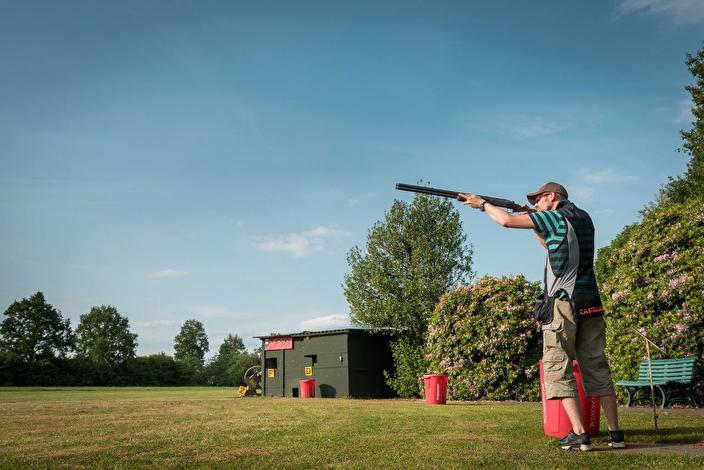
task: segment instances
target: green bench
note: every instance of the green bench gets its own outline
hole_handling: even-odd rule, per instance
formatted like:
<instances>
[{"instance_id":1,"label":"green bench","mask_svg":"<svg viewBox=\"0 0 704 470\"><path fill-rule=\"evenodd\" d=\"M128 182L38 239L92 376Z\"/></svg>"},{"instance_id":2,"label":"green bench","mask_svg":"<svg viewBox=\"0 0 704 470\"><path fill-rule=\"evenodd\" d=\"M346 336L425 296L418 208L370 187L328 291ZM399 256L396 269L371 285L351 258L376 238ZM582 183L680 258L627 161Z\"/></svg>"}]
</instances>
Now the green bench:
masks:
<instances>
[{"instance_id":1,"label":"green bench","mask_svg":"<svg viewBox=\"0 0 704 470\"><path fill-rule=\"evenodd\" d=\"M692 406L697 407L693 385L694 368L696 361L696 356L676 359L652 359L652 381L656 395L655 400L660 402L661 408L665 408L675 403L686 403ZM632 406L638 402L645 401L650 402L650 384L648 368L648 360L643 360L640 364L638 381L620 381L616 383L617 386L624 387L628 397L627 406Z\"/></svg>"}]
</instances>

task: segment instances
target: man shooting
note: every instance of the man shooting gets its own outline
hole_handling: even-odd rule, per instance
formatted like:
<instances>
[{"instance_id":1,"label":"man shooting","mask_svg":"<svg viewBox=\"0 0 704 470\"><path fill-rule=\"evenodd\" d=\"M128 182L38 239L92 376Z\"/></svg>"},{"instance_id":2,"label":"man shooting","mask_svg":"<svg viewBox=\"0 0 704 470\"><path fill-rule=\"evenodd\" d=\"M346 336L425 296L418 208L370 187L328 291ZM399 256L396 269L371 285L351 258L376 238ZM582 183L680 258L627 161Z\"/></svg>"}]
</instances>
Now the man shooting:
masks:
<instances>
[{"instance_id":1,"label":"man shooting","mask_svg":"<svg viewBox=\"0 0 704 470\"><path fill-rule=\"evenodd\" d=\"M602 307L593 270L594 254L594 227L589 215L569 201L566 189L560 184L549 182L536 191L527 195L528 201L536 208L535 212L512 215L475 194L458 194L466 205L483 211L501 226L510 228L533 229L538 241L547 250L543 304L545 308L540 316L543 334L543 362L547 399L560 399L572 425L572 431L558 442L563 449L591 450L591 443L581 418L576 385L572 365L573 358L578 360L587 396L599 396L608 423L610 444L614 448L625 448L624 434L619 428L616 396L608 363L605 356L605 328Z\"/></svg>"}]
</instances>

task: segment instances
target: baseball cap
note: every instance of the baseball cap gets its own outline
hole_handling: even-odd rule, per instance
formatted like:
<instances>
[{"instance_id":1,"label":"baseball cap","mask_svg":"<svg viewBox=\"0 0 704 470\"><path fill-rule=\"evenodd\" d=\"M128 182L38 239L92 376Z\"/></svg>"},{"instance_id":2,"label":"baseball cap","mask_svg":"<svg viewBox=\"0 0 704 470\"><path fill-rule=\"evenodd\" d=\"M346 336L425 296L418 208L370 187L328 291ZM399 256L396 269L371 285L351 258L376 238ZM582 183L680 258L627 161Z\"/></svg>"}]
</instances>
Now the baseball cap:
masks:
<instances>
[{"instance_id":1,"label":"baseball cap","mask_svg":"<svg viewBox=\"0 0 704 470\"><path fill-rule=\"evenodd\" d=\"M553 182L548 182L541 186L537 191L527 194L527 198L530 204L534 205L536 197L540 194L547 192L552 192L560 194L564 196L564 198L568 198L568 193L566 189L560 184Z\"/></svg>"}]
</instances>

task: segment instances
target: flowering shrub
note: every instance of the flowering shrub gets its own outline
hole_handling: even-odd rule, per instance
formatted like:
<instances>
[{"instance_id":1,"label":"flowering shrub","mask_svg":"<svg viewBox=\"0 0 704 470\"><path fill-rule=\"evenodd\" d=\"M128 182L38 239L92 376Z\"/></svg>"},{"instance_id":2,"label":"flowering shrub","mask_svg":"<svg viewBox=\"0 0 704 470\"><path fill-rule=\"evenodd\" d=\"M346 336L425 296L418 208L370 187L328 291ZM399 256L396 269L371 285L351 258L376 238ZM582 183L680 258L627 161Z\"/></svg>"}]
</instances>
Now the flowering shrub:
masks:
<instances>
[{"instance_id":1,"label":"flowering shrub","mask_svg":"<svg viewBox=\"0 0 704 470\"><path fill-rule=\"evenodd\" d=\"M638 365L645 355L643 340L633 329L643 332L667 352L666 357L680 357L695 355L704 360L704 203L701 199L679 204L671 204L646 212L641 223L629 226L607 247L600 250L597 257L596 270L606 311L607 327L607 351L615 380L636 378L638 374ZM651 354L654 358L665 356L652 347Z\"/></svg>"},{"instance_id":2,"label":"flowering shrub","mask_svg":"<svg viewBox=\"0 0 704 470\"><path fill-rule=\"evenodd\" d=\"M471 284L445 294L437 305L429 323L426 347L426 358L431 373L446 373L449 377L449 398L465 400L487 399L496 400L537 400L539 396L538 364L542 351L541 333L532 317L533 304L541 289L539 283L528 282L522 274L514 277L497 278L486 276Z\"/></svg>"}]
</instances>

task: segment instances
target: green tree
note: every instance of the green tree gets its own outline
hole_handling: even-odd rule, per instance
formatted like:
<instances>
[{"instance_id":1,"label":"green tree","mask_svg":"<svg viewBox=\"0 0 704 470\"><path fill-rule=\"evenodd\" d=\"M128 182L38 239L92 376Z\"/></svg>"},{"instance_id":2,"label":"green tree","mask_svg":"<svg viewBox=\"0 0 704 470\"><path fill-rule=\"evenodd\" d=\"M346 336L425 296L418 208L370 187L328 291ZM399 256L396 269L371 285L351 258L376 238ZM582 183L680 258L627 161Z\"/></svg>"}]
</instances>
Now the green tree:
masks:
<instances>
[{"instance_id":1,"label":"green tree","mask_svg":"<svg viewBox=\"0 0 704 470\"><path fill-rule=\"evenodd\" d=\"M685 175L674 178L670 177L670 181L661 189L659 203L676 202L683 202L692 198L704 198L704 47L694 55L687 54L686 62L689 70L695 80L694 84L686 86L685 89L690 93L693 107L692 112L694 117L693 126L689 131L681 131L683 142L681 151L691 157Z\"/></svg>"},{"instance_id":2,"label":"green tree","mask_svg":"<svg viewBox=\"0 0 704 470\"><path fill-rule=\"evenodd\" d=\"M174 339L175 360L186 364L196 370L201 370L204 364L205 353L209 351L209 342L202 323L194 319L189 319L184 322L179 333Z\"/></svg>"},{"instance_id":3,"label":"green tree","mask_svg":"<svg viewBox=\"0 0 704 470\"><path fill-rule=\"evenodd\" d=\"M467 244L458 212L450 201L432 196L416 195L411 205L396 199L382 222L375 223L369 232L365 251L355 246L349 251L347 259L352 271L345 276L344 292L349 304L353 323L363 326L379 328L393 328L399 331L392 345L396 373L389 378L389 384L400 396L417 396L421 389L421 379L425 366L422 352L427 332L428 320L441 296L445 293L472 279L472 249Z\"/></svg>"},{"instance_id":4,"label":"green tree","mask_svg":"<svg viewBox=\"0 0 704 470\"><path fill-rule=\"evenodd\" d=\"M260 363L260 357L256 354L251 354L246 351L242 338L237 335L229 334L220 346L218 353L208 364L205 371L205 381L208 385L225 386L231 386L244 384L243 378L245 370L252 366Z\"/></svg>"},{"instance_id":5,"label":"green tree","mask_svg":"<svg viewBox=\"0 0 704 470\"><path fill-rule=\"evenodd\" d=\"M241 354L245 352L246 350L243 340L239 335L228 334L221 345L220 344L218 355L228 355Z\"/></svg>"},{"instance_id":6,"label":"green tree","mask_svg":"<svg viewBox=\"0 0 704 470\"><path fill-rule=\"evenodd\" d=\"M63 319L61 312L46 302L42 292L37 292L32 296L12 303L4 313L5 318L0 326L0 350L12 355L21 361L32 363L36 361L53 359L57 357L64 357L73 350L74 340L69 319Z\"/></svg>"},{"instance_id":7,"label":"green tree","mask_svg":"<svg viewBox=\"0 0 704 470\"><path fill-rule=\"evenodd\" d=\"M94 364L100 366L111 366L121 364L130 359L134 358L137 345L137 334L131 333L129 329L129 320L119 314L116 308L111 306L93 306L88 314L81 315L79 323L76 329L76 351L78 355L87 359Z\"/></svg>"}]
</instances>

